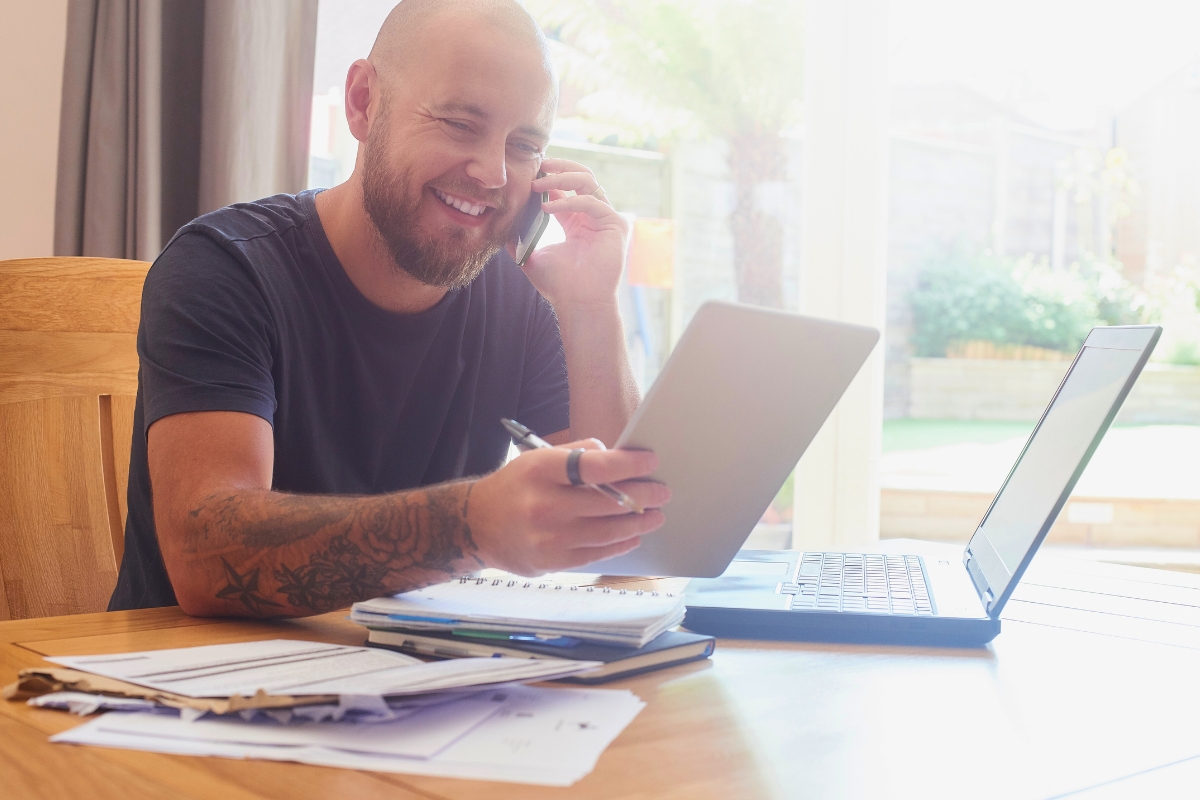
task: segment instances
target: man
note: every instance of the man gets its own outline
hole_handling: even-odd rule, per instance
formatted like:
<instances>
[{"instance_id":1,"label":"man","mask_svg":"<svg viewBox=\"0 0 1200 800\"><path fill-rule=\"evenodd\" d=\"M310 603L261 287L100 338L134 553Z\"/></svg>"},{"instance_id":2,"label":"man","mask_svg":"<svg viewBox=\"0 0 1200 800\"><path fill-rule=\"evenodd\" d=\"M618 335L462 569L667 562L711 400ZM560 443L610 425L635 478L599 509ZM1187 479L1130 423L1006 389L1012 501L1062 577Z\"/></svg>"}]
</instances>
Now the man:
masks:
<instances>
[{"instance_id":1,"label":"man","mask_svg":"<svg viewBox=\"0 0 1200 800\"><path fill-rule=\"evenodd\" d=\"M278 196L219 210L182 228L147 275L138 341L141 367L130 476L126 551L110 609L179 604L190 614L270 616L320 613L369 596L414 589L490 565L527 575L576 566L629 551L661 523L667 488L641 479L657 467L651 452L607 451L638 403L615 301L628 231L587 169L568 161L543 158L558 96L545 40L534 21L512 0L405 0L389 14L368 59L355 62L347 75L346 118L361 147L350 180L325 192ZM546 208L565 226L566 242L536 252L521 272L508 252L513 223L532 191L551 192ZM527 452L500 469L509 445L500 417L515 417L562 447ZM650 511L631 515L610 499L575 482L615 482Z\"/></svg>"}]
</instances>

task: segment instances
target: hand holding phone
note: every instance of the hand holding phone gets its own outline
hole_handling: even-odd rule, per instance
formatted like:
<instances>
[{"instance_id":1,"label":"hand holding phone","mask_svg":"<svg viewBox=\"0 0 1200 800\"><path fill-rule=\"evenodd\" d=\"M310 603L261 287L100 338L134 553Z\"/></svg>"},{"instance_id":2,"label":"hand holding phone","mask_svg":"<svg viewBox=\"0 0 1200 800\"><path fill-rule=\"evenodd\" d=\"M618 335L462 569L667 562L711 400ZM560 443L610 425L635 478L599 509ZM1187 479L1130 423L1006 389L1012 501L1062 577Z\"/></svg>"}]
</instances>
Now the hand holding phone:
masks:
<instances>
[{"instance_id":1,"label":"hand holding phone","mask_svg":"<svg viewBox=\"0 0 1200 800\"><path fill-rule=\"evenodd\" d=\"M524 266L548 226L549 216L542 208L542 204L549 201L549 192L533 192L518 221L516 228L517 234L515 238L515 258L518 266ZM546 175L539 171L538 179Z\"/></svg>"},{"instance_id":2,"label":"hand holding phone","mask_svg":"<svg viewBox=\"0 0 1200 800\"><path fill-rule=\"evenodd\" d=\"M537 290L554 308L561 319L575 311L615 305L629 244L630 224L603 196L598 180L587 166L569 160L547 157L540 166L545 175L536 180L531 188L549 193L550 199L544 202L545 215L552 215L561 228L561 236L554 236L555 243L540 248L534 259L527 255L535 243L534 234L541 234L543 225L531 205L525 219L515 219L506 248L523 264L522 270Z\"/></svg>"}]
</instances>

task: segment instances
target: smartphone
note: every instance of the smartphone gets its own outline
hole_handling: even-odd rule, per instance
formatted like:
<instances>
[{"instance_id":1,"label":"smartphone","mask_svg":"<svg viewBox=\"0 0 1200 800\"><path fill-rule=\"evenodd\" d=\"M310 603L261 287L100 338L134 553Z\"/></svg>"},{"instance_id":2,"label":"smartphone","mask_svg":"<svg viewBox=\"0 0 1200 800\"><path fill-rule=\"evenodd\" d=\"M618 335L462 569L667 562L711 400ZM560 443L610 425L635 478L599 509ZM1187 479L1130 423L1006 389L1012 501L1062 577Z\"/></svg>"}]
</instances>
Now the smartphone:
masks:
<instances>
[{"instance_id":1,"label":"smartphone","mask_svg":"<svg viewBox=\"0 0 1200 800\"><path fill-rule=\"evenodd\" d=\"M542 210L542 204L549 201L549 192L533 192L519 219L516 227L517 235L515 241L515 258L518 266L524 266L548 226L549 216ZM537 178L544 177L544 173L539 172Z\"/></svg>"}]
</instances>

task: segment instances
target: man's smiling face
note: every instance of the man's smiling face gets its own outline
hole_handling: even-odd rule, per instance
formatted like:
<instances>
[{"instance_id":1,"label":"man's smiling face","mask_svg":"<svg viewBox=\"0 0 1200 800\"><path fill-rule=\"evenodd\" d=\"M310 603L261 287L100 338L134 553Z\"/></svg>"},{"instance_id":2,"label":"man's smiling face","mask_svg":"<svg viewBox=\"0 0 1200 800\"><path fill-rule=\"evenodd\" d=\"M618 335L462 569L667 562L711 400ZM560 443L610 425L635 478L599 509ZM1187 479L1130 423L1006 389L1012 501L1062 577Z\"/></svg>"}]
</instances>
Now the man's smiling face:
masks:
<instances>
[{"instance_id":1,"label":"man's smiling face","mask_svg":"<svg viewBox=\"0 0 1200 800\"><path fill-rule=\"evenodd\" d=\"M557 88L540 51L518 38L469 16L445 12L429 22L401 69L379 72L383 91L365 143L363 185L365 208L399 268L427 284L452 289L469 284L496 251L511 238L512 229L530 195L530 184L538 170L554 116Z\"/></svg>"}]
</instances>

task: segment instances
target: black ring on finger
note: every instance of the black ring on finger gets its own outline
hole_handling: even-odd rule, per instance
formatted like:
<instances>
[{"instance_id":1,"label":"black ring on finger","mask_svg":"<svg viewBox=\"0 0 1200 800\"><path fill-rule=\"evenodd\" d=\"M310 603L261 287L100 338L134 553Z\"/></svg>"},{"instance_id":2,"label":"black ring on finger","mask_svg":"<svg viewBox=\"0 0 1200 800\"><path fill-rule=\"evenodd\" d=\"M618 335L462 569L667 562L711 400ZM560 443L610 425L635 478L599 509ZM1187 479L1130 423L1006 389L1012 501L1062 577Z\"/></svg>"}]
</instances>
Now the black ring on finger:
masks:
<instances>
[{"instance_id":1,"label":"black ring on finger","mask_svg":"<svg viewBox=\"0 0 1200 800\"><path fill-rule=\"evenodd\" d=\"M581 456L586 450L582 449L574 449L569 452L566 464L566 470L568 479L572 486L579 486L584 484L579 472L579 463Z\"/></svg>"}]
</instances>

